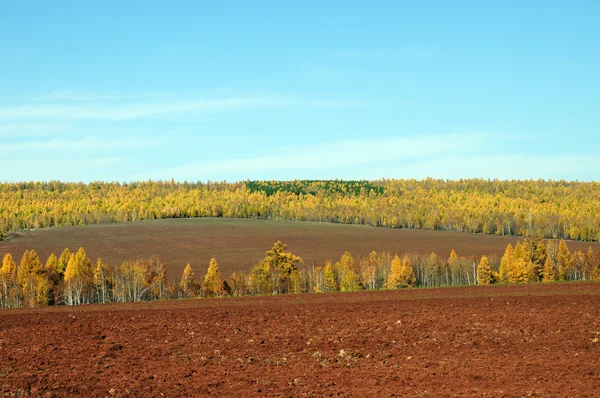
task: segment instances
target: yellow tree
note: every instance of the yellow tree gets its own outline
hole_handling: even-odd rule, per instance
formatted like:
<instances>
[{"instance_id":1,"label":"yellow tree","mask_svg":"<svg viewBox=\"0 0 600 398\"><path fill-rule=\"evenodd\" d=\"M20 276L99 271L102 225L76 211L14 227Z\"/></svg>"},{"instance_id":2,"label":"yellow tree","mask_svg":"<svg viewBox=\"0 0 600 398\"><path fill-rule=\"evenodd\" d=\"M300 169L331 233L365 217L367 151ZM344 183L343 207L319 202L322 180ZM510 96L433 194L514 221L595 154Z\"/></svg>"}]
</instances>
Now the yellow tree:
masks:
<instances>
[{"instance_id":1,"label":"yellow tree","mask_svg":"<svg viewBox=\"0 0 600 398\"><path fill-rule=\"evenodd\" d=\"M491 283L492 277L491 279L492 273L491 268L489 264L488 258L484 255L481 259L478 265L477 270L477 280L479 285L488 285Z\"/></svg>"},{"instance_id":2,"label":"yellow tree","mask_svg":"<svg viewBox=\"0 0 600 398\"><path fill-rule=\"evenodd\" d=\"M570 262L571 264L571 278L574 280L584 280L584 277L586 269L586 256L581 250L577 250L572 253Z\"/></svg>"},{"instance_id":3,"label":"yellow tree","mask_svg":"<svg viewBox=\"0 0 600 398\"><path fill-rule=\"evenodd\" d=\"M363 261L362 278L362 283L366 288L371 290L376 289L377 285L377 253L374 251L372 251L369 256L369 258Z\"/></svg>"},{"instance_id":4,"label":"yellow tree","mask_svg":"<svg viewBox=\"0 0 600 398\"><path fill-rule=\"evenodd\" d=\"M452 266L454 265L454 264L458 259L457 253L456 253L454 249L452 249L448 259L448 264Z\"/></svg>"},{"instance_id":5,"label":"yellow tree","mask_svg":"<svg viewBox=\"0 0 600 398\"><path fill-rule=\"evenodd\" d=\"M512 264L508 273L508 283L524 283L528 281L529 277L530 268L527 263L523 258L519 258Z\"/></svg>"},{"instance_id":6,"label":"yellow tree","mask_svg":"<svg viewBox=\"0 0 600 398\"><path fill-rule=\"evenodd\" d=\"M292 273L290 277L289 293L295 294L299 294L305 291L311 291L308 287L309 284L307 278L307 274L297 271Z\"/></svg>"},{"instance_id":7,"label":"yellow tree","mask_svg":"<svg viewBox=\"0 0 600 398\"><path fill-rule=\"evenodd\" d=\"M521 258L525 259L526 251L526 246L521 243L521 241L518 241L515 245L513 251L513 259L516 260L520 258Z\"/></svg>"},{"instance_id":8,"label":"yellow tree","mask_svg":"<svg viewBox=\"0 0 600 398\"><path fill-rule=\"evenodd\" d=\"M64 284L63 293L66 305L78 305L91 302L91 290L93 283L93 270L92 265L84 249L80 248L75 254L71 254L64 276Z\"/></svg>"},{"instance_id":9,"label":"yellow tree","mask_svg":"<svg viewBox=\"0 0 600 398\"><path fill-rule=\"evenodd\" d=\"M255 265L251 270L249 279L251 288L254 294L259 294L263 295L268 294L272 294L276 292L278 284L277 280L273 276L273 274L268 263L262 261Z\"/></svg>"},{"instance_id":10,"label":"yellow tree","mask_svg":"<svg viewBox=\"0 0 600 398\"><path fill-rule=\"evenodd\" d=\"M47 272L49 272L53 273L57 271L58 265L58 259L54 253L51 253L46 262L45 267Z\"/></svg>"},{"instance_id":11,"label":"yellow tree","mask_svg":"<svg viewBox=\"0 0 600 398\"><path fill-rule=\"evenodd\" d=\"M16 277L16 265L11 254L7 253L3 258L2 267L0 271L6 275L14 275L15 279Z\"/></svg>"},{"instance_id":12,"label":"yellow tree","mask_svg":"<svg viewBox=\"0 0 600 398\"><path fill-rule=\"evenodd\" d=\"M39 275L43 274L44 269L42 264L36 252L32 249L33 250L26 250L23 255L21 259L20 264L18 268L18 277L20 285L23 286L26 280L31 274L35 274Z\"/></svg>"},{"instance_id":13,"label":"yellow tree","mask_svg":"<svg viewBox=\"0 0 600 398\"><path fill-rule=\"evenodd\" d=\"M534 249L532 261L534 265L534 277L535 281L541 281L543 278L543 270L547 256L546 245L540 240L535 240L535 249Z\"/></svg>"},{"instance_id":14,"label":"yellow tree","mask_svg":"<svg viewBox=\"0 0 600 398\"><path fill-rule=\"evenodd\" d=\"M204 293L210 296L215 296L219 297L225 294L224 283L224 278L218 267L217 260L213 257L210 261L208 269L203 282L202 289Z\"/></svg>"},{"instance_id":15,"label":"yellow tree","mask_svg":"<svg viewBox=\"0 0 600 398\"><path fill-rule=\"evenodd\" d=\"M401 279L400 279L402 268L402 260L396 254L392 261L390 266L390 270L386 284L386 289L396 289L400 287L401 283Z\"/></svg>"},{"instance_id":16,"label":"yellow tree","mask_svg":"<svg viewBox=\"0 0 600 398\"><path fill-rule=\"evenodd\" d=\"M513 246L509 243L506 248L503 257L502 256L499 272L500 282L504 282L508 281L509 276L509 272L511 268L514 261L513 254L513 250L514 252Z\"/></svg>"},{"instance_id":17,"label":"yellow tree","mask_svg":"<svg viewBox=\"0 0 600 398\"><path fill-rule=\"evenodd\" d=\"M569 250L565 241L561 240L559 243L557 255L557 265L558 275L557 273L558 280L564 280L568 275L571 268L571 254Z\"/></svg>"},{"instance_id":18,"label":"yellow tree","mask_svg":"<svg viewBox=\"0 0 600 398\"><path fill-rule=\"evenodd\" d=\"M45 267L45 272L49 285L49 304L54 304L59 298L59 289L61 280L61 276L58 271L58 259L54 253L51 253L46 262Z\"/></svg>"},{"instance_id":19,"label":"yellow tree","mask_svg":"<svg viewBox=\"0 0 600 398\"><path fill-rule=\"evenodd\" d=\"M521 246L521 250L520 257L524 259L527 263L531 263L534 255L534 251L535 249L533 240L529 238L525 238L522 243ZM530 271L533 273L533 270Z\"/></svg>"},{"instance_id":20,"label":"yellow tree","mask_svg":"<svg viewBox=\"0 0 600 398\"><path fill-rule=\"evenodd\" d=\"M110 274L110 270L108 266L103 262L101 258L98 257L93 277L95 289L97 296L97 302L101 303L105 303L109 301L109 292Z\"/></svg>"},{"instance_id":21,"label":"yellow tree","mask_svg":"<svg viewBox=\"0 0 600 398\"><path fill-rule=\"evenodd\" d=\"M325 292L325 284L324 271L324 267L320 266L316 266L316 268L313 263L313 266L307 270L310 280L310 285L312 285L312 290L308 290L316 293L320 293Z\"/></svg>"},{"instance_id":22,"label":"yellow tree","mask_svg":"<svg viewBox=\"0 0 600 398\"><path fill-rule=\"evenodd\" d=\"M328 261L325 266L324 272L324 276L325 282L324 281L325 289L328 292L333 292L337 291L337 287L335 271L331 261Z\"/></svg>"},{"instance_id":23,"label":"yellow tree","mask_svg":"<svg viewBox=\"0 0 600 398\"><path fill-rule=\"evenodd\" d=\"M401 283L402 281L401 287L409 287L407 288L413 287L416 281L413 268L412 267L408 255L405 255L402 262L402 266L400 275Z\"/></svg>"},{"instance_id":24,"label":"yellow tree","mask_svg":"<svg viewBox=\"0 0 600 398\"><path fill-rule=\"evenodd\" d=\"M409 257L405 255L402 262L397 254L392 261L389 275L388 276L386 287L389 289L396 289L406 287L411 287L415 284L416 280L414 276L414 272L410 263Z\"/></svg>"},{"instance_id":25,"label":"yellow tree","mask_svg":"<svg viewBox=\"0 0 600 398\"><path fill-rule=\"evenodd\" d=\"M36 252L32 249L24 252L17 273L18 282L21 289L24 304L31 307L38 305L46 305L48 301L49 284L45 277L44 268Z\"/></svg>"},{"instance_id":26,"label":"yellow tree","mask_svg":"<svg viewBox=\"0 0 600 398\"><path fill-rule=\"evenodd\" d=\"M548 256L545 261L545 262L543 270L543 277L542 281L545 283L552 282L556 280L556 274L555 265L554 261L551 256Z\"/></svg>"},{"instance_id":27,"label":"yellow tree","mask_svg":"<svg viewBox=\"0 0 600 398\"><path fill-rule=\"evenodd\" d=\"M231 294L235 296L242 296L248 294L248 278L246 274L242 272L233 272L230 278Z\"/></svg>"},{"instance_id":28,"label":"yellow tree","mask_svg":"<svg viewBox=\"0 0 600 398\"><path fill-rule=\"evenodd\" d=\"M340 283L340 291L345 292L357 291L361 289L361 285L359 275L352 269L350 269L345 272L343 277Z\"/></svg>"},{"instance_id":29,"label":"yellow tree","mask_svg":"<svg viewBox=\"0 0 600 398\"><path fill-rule=\"evenodd\" d=\"M452 284L456 284L457 280L456 275L458 275L459 271L457 266L459 262L459 259L454 249L452 249L448 259L447 262L446 268L448 273L452 276Z\"/></svg>"},{"instance_id":30,"label":"yellow tree","mask_svg":"<svg viewBox=\"0 0 600 398\"><path fill-rule=\"evenodd\" d=\"M429 286L440 286L442 282L441 279L441 270L439 258L435 252L432 252L427 259L425 263L426 265L426 281Z\"/></svg>"},{"instance_id":31,"label":"yellow tree","mask_svg":"<svg viewBox=\"0 0 600 398\"><path fill-rule=\"evenodd\" d=\"M190 264L188 263L183 271L180 283L180 287L182 292L185 297L193 297L197 296L197 286L198 284L195 278L194 273Z\"/></svg>"},{"instance_id":32,"label":"yellow tree","mask_svg":"<svg viewBox=\"0 0 600 398\"><path fill-rule=\"evenodd\" d=\"M280 241L277 241L270 250L266 252L263 261L274 275L273 282L277 284L274 287L274 293L284 293L290 291L292 275L297 272L297 264L303 262L302 258L293 254L286 250L288 246Z\"/></svg>"},{"instance_id":33,"label":"yellow tree","mask_svg":"<svg viewBox=\"0 0 600 398\"><path fill-rule=\"evenodd\" d=\"M126 294L126 301L140 301L147 297L147 293L152 289L152 276L148 262L142 259L139 259L135 261L126 261L120 266L125 277L124 280L125 281L124 286Z\"/></svg>"},{"instance_id":34,"label":"yellow tree","mask_svg":"<svg viewBox=\"0 0 600 398\"><path fill-rule=\"evenodd\" d=\"M58 260L57 269L57 271L61 278L63 278L66 268L71 257L71 251L67 248L65 248L61 254L61 255Z\"/></svg>"},{"instance_id":35,"label":"yellow tree","mask_svg":"<svg viewBox=\"0 0 600 398\"><path fill-rule=\"evenodd\" d=\"M591 246L589 246L587 255L586 256L586 262L590 279L595 280L600 280L600 256L593 250Z\"/></svg>"},{"instance_id":36,"label":"yellow tree","mask_svg":"<svg viewBox=\"0 0 600 398\"><path fill-rule=\"evenodd\" d=\"M335 268L337 275L337 279L339 286L340 292L342 287L341 284L344 279L347 272L354 269L354 259L352 255L349 251L345 251L342 255L339 261L335 263Z\"/></svg>"},{"instance_id":37,"label":"yellow tree","mask_svg":"<svg viewBox=\"0 0 600 398\"><path fill-rule=\"evenodd\" d=\"M17 270L16 265L11 254L7 253L4 257L2 262L2 266L0 269L0 290L1 288L0 297L0 307L5 308L12 308L20 306L19 293L19 289L17 281Z\"/></svg>"},{"instance_id":38,"label":"yellow tree","mask_svg":"<svg viewBox=\"0 0 600 398\"><path fill-rule=\"evenodd\" d=\"M153 299L160 299L164 297L167 283L167 274L166 265L160 256L152 255L147 262L147 271L146 280L150 287L150 294Z\"/></svg>"}]
</instances>

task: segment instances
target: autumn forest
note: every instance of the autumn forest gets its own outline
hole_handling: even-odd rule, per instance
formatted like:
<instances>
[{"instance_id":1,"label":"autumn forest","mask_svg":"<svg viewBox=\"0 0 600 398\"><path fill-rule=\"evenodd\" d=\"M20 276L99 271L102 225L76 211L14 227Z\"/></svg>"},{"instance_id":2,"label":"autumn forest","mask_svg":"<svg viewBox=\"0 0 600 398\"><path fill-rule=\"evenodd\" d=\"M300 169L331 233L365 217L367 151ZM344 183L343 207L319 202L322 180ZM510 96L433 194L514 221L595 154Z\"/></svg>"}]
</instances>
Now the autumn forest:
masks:
<instances>
[{"instance_id":1,"label":"autumn forest","mask_svg":"<svg viewBox=\"0 0 600 398\"><path fill-rule=\"evenodd\" d=\"M451 181L430 179L422 180L402 180L385 179L374 181L248 181L235 183L217 182L198 183L157 181L126 183L95 182L91 183L31 182L0 184L0 237L25 229L171 218L206 217L253 218L373 225L379 227L460 231L464 232L590 241L600 241L600 185L596 182L575 182L539 180L507 181L474 179Z\"/></svg>"}]
</instances>

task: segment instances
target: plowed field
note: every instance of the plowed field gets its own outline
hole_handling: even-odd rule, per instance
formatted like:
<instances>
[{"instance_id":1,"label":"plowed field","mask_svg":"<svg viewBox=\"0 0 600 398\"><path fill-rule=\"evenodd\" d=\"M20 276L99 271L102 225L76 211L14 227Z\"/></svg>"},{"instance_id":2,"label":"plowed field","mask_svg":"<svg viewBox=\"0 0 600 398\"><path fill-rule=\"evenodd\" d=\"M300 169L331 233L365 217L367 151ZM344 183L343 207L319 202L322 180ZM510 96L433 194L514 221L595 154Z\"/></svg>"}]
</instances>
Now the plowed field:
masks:
<instances>
[{"instance_id":1,"label":"plowed field","mask_svg":"<svg viewBox=\"0 0 600 398\"><path fill-rule=\"evenodd\" d=\"M600 283L570 283L564 284L422 289L393 291L173 301L132 304L9 310L0 312L0 392L9 395L55 396L194 396L203 395L226 396L449 396L600 396Z\"/></svg>"},{"instance_id":2,"label":"plowed field","mask_svg":"<svg viewBox=\"0 0 600 398\"><path fill-rule=\"evenodd\" d=\"M58 256L66 246L73 250L84 247L92 261L99 257L109 264L119 264L124 261L157 254L166 261L169 277L178 280L186 264L190 263L197 275L204 275L212 257L216 257L220 268L228 277L232 271L248 271L254 263L258 262L277 239L288 244L288 249L303 258L306 264L324 264L326 260L338 260L345 250L349 250L356 256L366 256L374 250L380 253L400 254L404 253L427 254L434 252L446 259L454 248L459 256L502 256L508 243L515 243L519 238L454 232L393 229L354 225L264 220L199 218L201 219L173 219L146 221L142 222L55 228L26 232L24 236L0 243L0 257L9 251L18 262L24 250L35 249L44 262L52 251ZM569 249L586 251L590 243L578 242L569 242ZM591 243L595 250L600 249L600 243Z\"/></svg>"}]
</instances>

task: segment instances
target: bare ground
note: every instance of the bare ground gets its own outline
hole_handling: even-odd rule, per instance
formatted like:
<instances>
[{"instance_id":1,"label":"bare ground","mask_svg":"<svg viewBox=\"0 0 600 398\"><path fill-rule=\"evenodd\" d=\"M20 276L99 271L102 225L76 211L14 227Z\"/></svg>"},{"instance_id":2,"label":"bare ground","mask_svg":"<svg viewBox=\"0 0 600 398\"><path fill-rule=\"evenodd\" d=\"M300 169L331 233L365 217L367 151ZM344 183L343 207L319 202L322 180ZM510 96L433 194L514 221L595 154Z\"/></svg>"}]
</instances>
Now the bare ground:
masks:
<instances>
[{"instance_id":1,"label":"bare ground","mask_svg":"<svg viewBox=\"0 0 600 398\"><path fill-rule=\"evenodd\" d=\"M0 391L6 395L45 396L199 396L394 396L566 396L573 397L600 396L600 283L563 283L565 284L420 289L393 291L173 301L130 304L9 310L0 312Z\"/></svg>"}]
</instances>

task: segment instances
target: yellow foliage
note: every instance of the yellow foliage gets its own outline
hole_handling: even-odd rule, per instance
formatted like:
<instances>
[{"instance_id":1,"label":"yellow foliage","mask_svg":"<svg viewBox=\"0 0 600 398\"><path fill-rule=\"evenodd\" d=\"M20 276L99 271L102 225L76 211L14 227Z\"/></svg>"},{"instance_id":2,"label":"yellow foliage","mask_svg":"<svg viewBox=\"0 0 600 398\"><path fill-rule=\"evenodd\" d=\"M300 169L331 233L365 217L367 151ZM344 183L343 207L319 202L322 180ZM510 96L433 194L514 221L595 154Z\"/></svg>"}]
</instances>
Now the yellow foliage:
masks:
<instances>
[{"instance_id":1,"label":"yellow foliage","mask_svg":"<svg viewBox=\"0 0 600 398\"><path fill-rule=\"evenodd\" d=\"M542 281L546 283L548 282L552 282L556 280L556 274L555 263L551 256L548 256L546 259L543 270L543 279Z\"/></svg>"},{"instance_id":2,"label":"yellow foliage","mask_svg":"<svg viewBox=\"0 0 600 398\"><path fill-rule=\"evenodd\" d=\"M395 289L407 287L411 287L415 284L416 280L413 269L412 268L408 256L404 256L402 262L397 254L392 261L390 271L387 282L386 287L389 289Z\"/></svg>"},{"instance_id":3,"label":"yellow foliage","mask_svg":"<svg viewBox=\"0 0 600 398\"><path fill-rule=\"evenodd\" d=\"M224 284L224 280L223 276L218 267L216 259L212 258L210 261L208 269L206 274L204 280L202 288L205 293L211 296L215 296L219 297L225 294Z\"/></svg>"},{"instance_id":4,"label":"yellow foliage","mask_svg":"<svg viewBox=\"0 0 600 398\"><path fill-rule=\"evenodd\" d=\"M358 275L351 269L346 271L343 278L340 283L340 291L345 292L357 291L361 289L360 279Z\"/></svg>"},{"instance_id":5,"label":"yellow foliage","mask_svg":"<svg viewBox=\"0 0 600 398\"><path fill-rule=\"evenodd\" d=\"M280 241L277 241L270 250L266 252L263 261L264 264L272 275L273 289L273 293L285 293L290 291L292 287L291 277L297 270L297 265L303 262L302 258L293 254L286 250L288 246Z\"/></svg>"},{"instance_id":6,"label":"yellow foliage","mask_svg":"<svg viewBox=\"0 0 600 398\"><path fill-rule=\"evenodd\" d=\"M188 263L184 269L180 283L180 287L183 293L187 297L193 297L197 296L197 286L198 284L195 278L194 273L190 264Z\"/></svg>"},{"instance_id":7,"label":"yellow foliage","mask_svg":"<svg viewBox=\"0 0 600 398\"><path fill-rule=\"evenodd\" d=\"M492 271L487 257L483 255L477 268L477 280L479 285L489 285L492 281Z\"/></svg>"},{"instance_id":8,"label":"yellow foliage","mask_svg":"<svg viewBox=\"0 0 600 398\"><path fill-rule=\"evenodd\" d=\"M557 276L558 280L564 280L567 276L571 269L571 254L564 240L561 240L558 247L557 258Z\"/></svg>"},{"instance_id":9,"label":"yellow foliage","mask_svg":"<svg viewBox=\"0 0 600 398\"><path fill-rule=\"evenodd\" d=\"M14 278L16 277L16 265L11 254L7 253L3 258L2 267L0 270L0 272L6 276L8 276Z\"/></svg>"},{"instance_id":10,"label":"yellow foliage","mask_svg":"<svg viewBox=\"0 0 600 398\"><path fill-rule=\"evenodd\" d=\"M600 206L600 184L596 182L533 181L508 181L473 179L450 181L430 179L418 180L390 180L373 181L250 181L234 183L180 183L161 181L118 183L93 182L88 184L51 182L0 183L0 235L22 228L37 228L70 225L145 220L161 218L214 217L267 218L306 221L327 221L407 228L442 229L503 235L532 235L540 233L545 237L595 241L600 240L600 215L597 210Z\"/></svg>"},{"instance_id":11,"label":"yellow foliage","mask_svg":"<svg viewBox=\"0 0 600 398\"><path fill-rule=\"evenodd\" d=\"M372 252L368 260L364 262L362 271L361 276L362 283L366 289L375 289L377 281L377 265L376 260L377 254L374 252Z\"/></svg>"},{"instance_id":12,"label":"yellow foliage","mask_svg":"<svg viewBox=\"0 0 600 398\"><path fill-rule=\"evenodd\" d=\"M530 267L526 261L522 258L519 258L511 264L510 268L508 272L508 283L526 283L529 278L529 273Z\"/></svg>"},{"instance_id":13,"label":"yellow foliage","mask_svg":"<svg viewBox=\"0 0 600 398\"><path fill-rule=\"evenodd\" d=\"M39 275L43 274L43 267L41 262L36 252L32 249L33 250L26 250L23 255L21 259L20 264L18 268L18 276L19 284L24 287L30 275Z\"/></svg>"},{"instance_id":14,"label":"yellow foliage","mask_svg":"<svg viewBox=\"0 0 600 398\"><path fill-rule=\"evenodd\" d=\"M65 300L68 305L76 305L91 302L92 298L92 292L94 271L91 262L87 256L84 249L80 248L75 254L71 254L64 275L64 296Z\"/></svg>"},{"instance_id":15,"label":"yellow foliage","mask_svg":"<svg viewBox=\"0 0 600 398\"><path fill-rule=\"evenodd\" d=\"M513 246L509 243L506 248L503 257L502 256L499 272L499 277L501 282L505 282L508 281L509 275L509 271L511 268L514 261L513 252L514 251Z\"/></svg>"},{"instance_id":16,"label":"yellow foliage","mask_svg":"<svg viewBox=\"0 0 600 398\"><path fill-rule=\"evenodd\" d=\"M250 284L254 293L257 294L271 294L275 292L273 284L274 282L269 264L263 261L255 265L252 269L250 273Z\"/></svg>"},{"instance_id":17,"label":"yellow foliage","mask_svg":"<svg viewBox=\"0 0 600 398\"><path fill-rule=\"evenodd\" d=\"M332 292L337 291L336 275L333 267L331 261L327 261L324 271L324 275L325 281L324 285L327 292Z\"/></svg>"}]
</instances>

